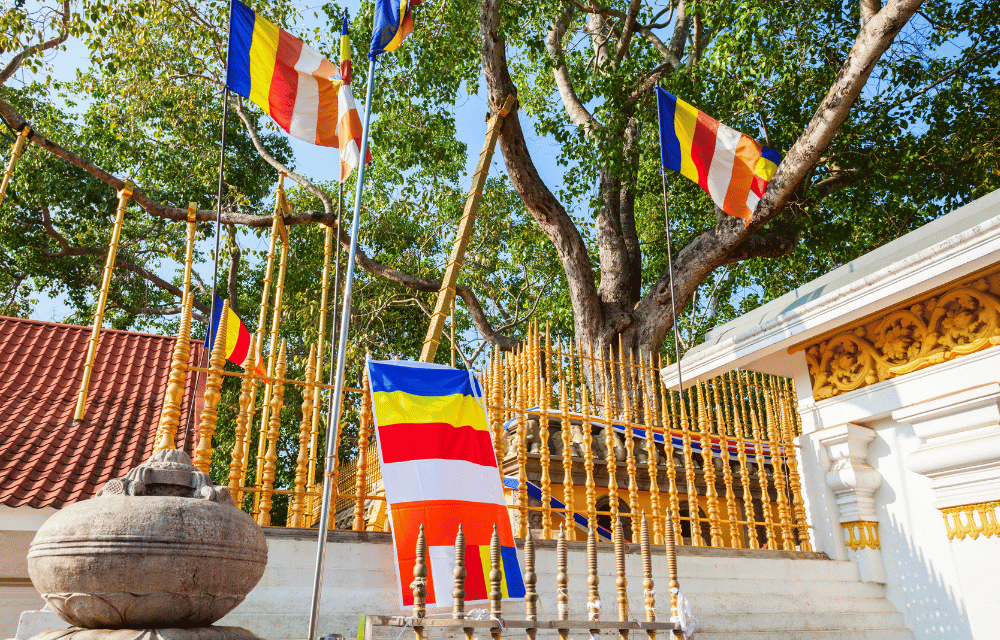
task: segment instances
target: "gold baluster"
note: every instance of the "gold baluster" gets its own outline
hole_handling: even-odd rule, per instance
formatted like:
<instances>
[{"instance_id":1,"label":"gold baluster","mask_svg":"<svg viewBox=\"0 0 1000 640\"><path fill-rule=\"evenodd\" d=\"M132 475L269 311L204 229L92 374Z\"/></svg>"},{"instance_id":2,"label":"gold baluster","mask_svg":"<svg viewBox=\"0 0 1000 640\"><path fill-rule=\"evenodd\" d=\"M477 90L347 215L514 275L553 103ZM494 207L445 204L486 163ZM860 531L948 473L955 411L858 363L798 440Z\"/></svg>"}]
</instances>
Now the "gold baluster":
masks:
<instances>
[{"instance_id":1,"label":"gold baluster","mask_svg":"<svg viewBox=\"0 0 1000 640\"><path fill-rule=\"evenodd\" d=\"M721 530L718 499L715 483L716 478L711 440L709 420L709 414L705 399L704 382L696 382L700 437L702 453L703 469L705 481L711 546L716 547L722 546Z\"/></svg>"},{"instance_id":2,"label":"gold baluster","mask_svg":"<svg viewBox=\"0 0 1000 640\"><path fill-rule=\"evenodd\" d=\"M783 401L782 406L784 407L787 427L784 438L790 485L792 493L792 509L795 520L800 550L805 551L811 551L811 548L807 519L801 492L801 483L798 471L796 446L794 442L796 407L794 384L791 380L782 381Z\"/></svg>"},{"instance_id":3,"label":"gold baluster","mask_svg":"<svg viewBox=\"0 0 1000 640\"><path fill-rule=\"evenodd\" d=\"M494 353L493 368L493 383L492 394L494 405L493 442L500 471L503 476L505 446L504 413L504 376L505 372L503 352L496 348Z\"/></svg>"},{"instance_id":4,"label":"gold baluster","mask_svg":"<svg viewBox=\"0 0 1000 640\"><path fill-rule=\"evenodd\" d=\"M305 372L305 386L302 393L302 418L299 431L299 450L297 459L293 499L289 510L291 515L288 526L299 528L303 527L303 513L305 509L305 495L309 461L309 453L308 449L312 422L314 386L316 375L316 346L311 344Z\"/></svg>"},{"instance_id":5,"label":"gold baluster","mask_svg":"<svg viewBox=\"0 0 1000 640\"><path fill-rule=\"evenodd\" d=\"M763 401L765 412L764 436L768 439L768 446L770 454L777 502L777 507L782 550L791 551L795 548L789 504L787 493L787 487L781 449L784 441L782 430L782 426L773 406L773 394L776 390L767 384L769 379L758 372L757 376L763 396Z\"/></svg>"},{"instance_id":6,"label":"gold baluster","mask_svg":"<svg viewBox=\"0 0 1000 640\"><path fill-rule=\"evenodd\" d=\"M575 520L574 516L575 512L574 484L572 476L573 457L572 452L572 425L569 412L569 401L566 379L566 370L560 366L559 378L559 402L562 416L561 433L563 448L562 454L563 476L563 499L565 506L564 521L568 529L569 539L575 539ZM559 353L560 365L563 353L563 341L559 340Z\"/></svg>"},{"instance_id":7,"label":"gold baluster","mask_svg":"<svg viewBox=\"0 0 1000 640\"><path fill-rule=\"evenodd\" d=\"M679 432L679 416L677 409L676 399L681 394L670 392L661 386L661 406L665 408L663 421L667 429L665 436L665 452L667 456L666 466L667 468L669 500L668 518L679 523L679 508L680 504L676 465L673 456L674 449L673 442L673 433ZM678 526L676 533L678 537L674 540L675 545L682 543ZM663 397L664 393L670 399L669 412L667 410L667 399ZM668 543L666 529L664 529L664 544ZM678 421L678 426L674 425L675 417Z\"/></svg>"},{"instance_id":8,"label":"gold baluster","mask_svg":"<svg viewBox=\"0 0 1000 640\"><path fill-rule=\"evenodd\" d=\"M566 526L562 523L556 540L557 568L556 582L557 586L557 616L560 621L569 620L568 574L568 559L566 533ZM560 640L568 640L569 629L559 629Z\"/></svg>"},{"instance_id":9,"label":"gold baluster","mask_svg":"<svg viewBox=\"0 0 1000 640\"><path fill-rule=\"evenodd\" d=\"M720 389L724 380L720 377L714 380L712 384L715 407L715 414L718 418L718 430L720 452L723 468L723 477L726 494L727 510L731 547L738 548L742 547L739 523L739 517L736 505L733 484L733 478L730 460L728 432L728 425L726 419L726 412L721 398Z\"/></svg>"},{"instance_id":10,"label":"gold baluster","mask_svg":"<svg viewBox=\"0 0 1000 640\"><path fill-rule=\"evenodd\" d=\"M157 430L155 450L172 449L176 447L176 436L179 424L186 380L187 366L190 354L190 330L193 308L193 297L190 292L190 286L196 225L195 216L198 204L191 202L188 207L188 215L184 272L182 284L182 310L178 335L174 348L167 388L164 397L164 403Z\"/></svg>"},{"instance_id":11,"label":"gold baluster","mask_svg":"<svg viewBox=\"0 0 1000 640\"><path fill-rule=\"evenodd\" d=\"M754 449L758 473L758 480L761 492L761 501L768 549L774 549L778 548L771 504L769 485L765 460L763 453L763 445L762 431L758 417L759 407L757 392L754 388L752 378L749 372L742 371L746 385L753 437Z\"/></svg>"},{"instance_id":12,"label":"gold baluster","mask_svg":"<svg viewBox=\"0 0 1000 640\"><path fill-rule=\"evenodd\" d=\"M599 582L597 553L596 526L592 523L588 528L588 534L586 550L588 577L588 620L593 621L600 621L601 606L599 592ZM591 634L593 638L599 633L599 629L590 629Z\"/></svg>"},{"instance_id":13,"label":"gold baluster","mask_svg":"<svg viewBox=\"0 0 1000 640\"><path fill-rule=\"evenodd\" d=\"M516 436L516 449L518 469L518 492L517 496L518 514L518 536L524 538L528 525L527 464L526 429L526 368L527 348L523 344L516 358L516 376L515 380L517 409Z\"/></svg>"},{"instance_id":14,"label":"gold baluster","mask_svg":"<svg viewBox=\"0 0 1000 640\"><path fill-rule=\"evenodd\" d=\"M613 351L609 344L607 358L605 362L603 348L601 350L601 379L603 394L606 456L605 460L608 477L608 501L612 526L619 518L617 474L617 460L615 450L616 440L614 434L614 414L613 391L614 384Z\"/></svg>"},{"instance_id":15,"label":"gold baluster","mask_svg":"<svg viewBox=\"0 0 1000 640\"><path fill-rule=\"evenodd\" d=\"M194 453L193 466L204 473L209 473L212 451L212 438L216 429L217 413L217 406L221 396L222 372L226 362L226 350L229 301L225 300L223 305L219 323L210 357L210 371L206 380L206 389L204 393L205 402L201 412L199 428L199 441Z\"/></svg>"},{"instance_id":16,"label":"gold baluster","mask_svg":"<svg viewBox=\"0 0 1000 640\"><path fill-rule=\"evenodd\" d=\"M491 628L491 637L495 640L500 640L502 633L502 599L501 582L503 578L501 552L499 539L495 522L489 548L490 564L490 570L489 574L490 584L489 598L490 602L490 618L499 623L497 627Z\"/></svg>"},{"instance_id":17,"label":"gold baluster","mask_svg":"<svg viewBox=\"0 0 1000 640\"><path fill-rule=\"evenodd\" d=\"M655 607L655 594L653 577L649 527L644 513L643 512L640 525L640 551L643 579L645 618L647 622L656 622ZM648 640L656 640L656 630L647 630Z\"/></svg>"},{"instance_id":18,"label":"gold baluster","mask_svg":"<svg viewBox=\"0 0 1000 640\"><path fill-rule=\"evenodd\" d=\"M703 546L704 542L701 535L699 504L695 472L693 462L693 453L691 437L691 429L687 404L690 394L690 387L687 399L682 394L678 394L678 399L680 406L680 414L679 418L682 437L686 488L686 501L688 508L690 520L691 546Z\"/></svg>"},{"instance_id":19,"label":"gold baluster","mask_svg":"<svg viewBox=\"0 0 1000 640\"><path fill-rule=\"evenodd\" d=\"M229 489L238 507L242 508L242 481L245 471L244 447L248 437L248 427L252 411L251 400L251 391L255 383L256 335L251 335L250 343L246 357L243 363L244 372L241 383L241 391L239 399L239 407L234 434L235 440L229 474Z\"/></svg>"},{"instance_id":20,"label":"gold baluster","mask_svg":"<svg viewBox=\"0 0 1000 640\"><path fill-rule=\"evenodd\" d=\"M333 250L333 227L324 224L324 263L321 280L322 283L317 334L316 353L316 380L322 381L324 369L324 356L327 347L326 340L326 324L328 312L331 267ZM317 483L315 479L318 459L318 438L320 429L323 389L317 385L312 391L313 401L309 438L309 454L306 487L313 487ZM313 513L314 497L306 497L305 506L306 513Z\"/></svg>"},{"instance_id":21,"label":"gold baluster","mask_svg":"<svg viewBox=\"0 0 1000 640\"><path fill-rule=\"evenodd\" d=\"M416 545L416 556L413 571L414 580L411 584L411 589L413 596L413 611L415 640L420 640L424 639L423 626L419 624L426 613L426 587L428 572L426 564L427 548L423 524L421 524Z\"/></svg>"},{"instance_id":22,"label":"gold baluster","mask_svg":"<svg viewBox=\"0 0 1000 640\"><path fill-rule=\"evenodd\" d=\"M88 397L90 383L96 358L100 334L102 329L106 303L110 288L112 274L128 202L131 197L135 187L131 181L125 181L123 187L118 193L118 203L113 227L94 316L94 321L85 359L83 376L77 397L77 402L73 421L83 421L85 417L86 405Z\"/></svg>"},{"instance_id":23,"label":"gold baluster","mask_svg":"<svg viewBox=\"0 0 1000 640\"><path fill-rule=\"evenodd\" d=\"M679 589L677 565L676 546L674 540L678 537L675 533L675 529L673 519L668 512L665 521L665 552L668 568L668 590L670 601L671 620L676 620L678 613L678 597ZM682 636L680 632L670 632L671 637L679 640Z\"/></svg>"},{"instance_id":24,"label":"gold baluster","mask_svg":"<svg viewBox=\"0 0 1000 640\"><path fill-rule=\"evenodd\" d=\"M535 571L535 552L534 541L529 527L524 544L525 570L524 574L525 594L526 620L531 621L537 621L537 605L538 595L536 592L536 587L537 577ZM537 633L537 628L527 628L526 635L529 640L535 640Z\"/></svg>"},{"instance_id":25,"label":"gold baluster","mask_svg":"<svg viewBox=\"0 0 1000 640\"><path fill-rule=\"evenodd\" d=\"M355 488L355 502L353 516L353 531L365 531L365 503L367 491L367 473L369 464L368 457L368 442L370 435L371 418L372 414L371 403L370 383L367 366L364 366L362 374L362 387L361 408L359 414L358 455Z\"/></svg>"},{"instance_id":26,"label":"gold baluster","mask_svg":"<svg viewBox=\"0 0 1000 640\"><path fill-rule=\"evenodd\" d=\"M759 549L759 544L756 532L756 523L749 474L748 460L746 454L746 442L744 437L745 429L742 422L743 410L743 395L736 372L736 370L727 374L728 388L731 394L730 401L734 414L734 429L736 436L736 445L738 449L738 459L740 467L740 476L743 495L743 506L748 528L747 542L750 549Z\"/></svg>"},{"instance_id":27,"label":"gold baluster","mask_svg":"<svg viewBox=\"0 0 1000 640\"><path fill-rule=\"evenodd\" d=\"M638 417L638 403L634 401L638 396L638 383L634 377L635 369L635 364L630 351L626 362L624 349L619 351L620 355L618 365L622 398L627 476L628 480L630 532L633 539L637 528L638 496L637 467L634 449L635 447L633 425L633 419Z\"/></svg>"},{"instance_id":28,"label":"gold baluster","mask_svg":"<svg viewBox=\"0 0 1000 640\"><path fill-rule=\"evenodd\" d=\"M596 501L595 462L593 446L593 438L589 398L586 383L581 381L582 426L584 457L586 500L588 526L596 525ZM591 372L591 379L596 387L596 373L593 368L594 363L593 354L593 345L588 347L589 356L587 362ZM583 346L581 342L581 359L583 356ZM580 379L584 378L582 370Z\"/></svg>"},{"instance_id":29,"label":"gold baluster","mask_svg":"<svg viewBox=\"0 0 1000 640\"><path fill-rule=\"evenodd\" d=\"M540 372L539 380L541 388L539 394L540 413L539 426L540 461L541 471L540 479L541 489L541 504L543 539L548 540L552 539L550 467L549 431L550 380L551 342L548 327L546 327L546 333L544 353L544 371Z\"/></svg>"},{"instance_id":30,"label":"gold baluster","mask_svg":"<svg viewBox=\"0 0 1000 640\"><path fill-rule=\"evenodd\" d=\"M649 356L650 379L648 383L645 375L641 375L641 387L643 396L646 400L646 439L645 443L647 454L647 471L650 483L650 502L651 512L654 524L654 538L657 544L662 544L662 537L659 530L659 524L661 516L660 507L660 491L658 483L658 472L654 425L657 419L656 398L649 385L654 383L654 372L653 355L650 351ZM665 431L665 440L669 439L669 433Z\"/></svg>"},{"instance_id":31,"label":"gold baluster","mask_svg":"<svg viewBox=\"0 0 1000 640\"><path fill-rule=\"evenodd\" d=\"M262 481L257 522L262 526L270 526L272 499L277 457L277 442L280 436L281 418L280 414L283 404L284 383L279 380L285 379L286 367L286 340L282 339L281 345L275 368L275 377L279 381L273 382L270 407L270 416L266 440L267 445L261 477Z\"/></svg>"},{"instance_id":32,"label":"gold baluster","mask_svg":"<svg viewBox=\"0 0 1000 640\"><path fill-rule=\"evenodd\" d=\"M618 620L624 622L628 620L629 610L627 591L627 579L625 569L625 557L623 528L621 521L616 521L614 525L613 544L616 572L616 581ZM628 640L630 629L620 629L621 640Z\"/></svg>"},{"instance_id":33,"label":"gold baluster","mask_svg":"<svg viewBox=\"0 0 1000 640\"><path fill-rule=\"evenodd\" d=\"M466 542L462 525L460 523L455 543L455 565L453 571L454 582L453 591L453 609L452 618L458 620L465 619L465 599L466 595L465 586L467 572L465 565ZM465 640L473 640L474 628L463 628Z\"/></svg>"},{"instance_id":34,"label":"gold baluster","mask_svg":"<svg viewBox=\"0 0 1000 640\"><path fill-rule=\"evenodd\" d=\"M24 146L30 133L30 125L24 124L15 141L8 164L3 174L2 182L0 182L0 203L2 203L11 180L12 180L14 168L20 155L22 154Z\"/></svg>"}]
</instances>

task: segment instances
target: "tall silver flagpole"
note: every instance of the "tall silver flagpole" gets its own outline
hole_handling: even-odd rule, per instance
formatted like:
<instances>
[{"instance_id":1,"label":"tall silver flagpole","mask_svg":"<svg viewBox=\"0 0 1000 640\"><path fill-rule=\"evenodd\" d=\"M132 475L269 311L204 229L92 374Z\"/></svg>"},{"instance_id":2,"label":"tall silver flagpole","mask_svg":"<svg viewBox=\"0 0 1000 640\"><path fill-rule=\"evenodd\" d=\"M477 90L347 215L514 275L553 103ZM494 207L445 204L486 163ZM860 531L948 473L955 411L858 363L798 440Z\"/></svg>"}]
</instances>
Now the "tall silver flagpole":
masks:
<instances>
[{"instance_id":1,"label":"tall silver flagpole","mask_svg":"<svg viewBox=\"0 0 1000 640\"><path fill-rule=\"evenodd\" d=\"M346 270L339 339L337 343L337 354L336 377L328 405L326 450L323 497L319 528L316 567L307 640L316 640L318 633L319 615L328 526L332 499L332 481L334 470L334 452L340 429L343 388L353 280L356 250L358 241L361 198L367 153L375 64L375 59L371 58L369 66L366 94L365 115L351 233L351 239ZM331 341L331 353L334 346Z\"/></svg>"},{"instance_id":2,"label":"tall silver flagpole","mask_svg":"<svg viewBox=\"0 0 1000 640\"><path fill-rule=\"evenodd\" d=\"M669 215L667 203L667 185L665 169L661 166L661 173L663 188L664 208L668 250L668 263L669 283L671 295L671 302L673 317L673 327L675 343L675 355L677 367L679 393L683 394L683 382L681 372L680 339L673 274L672 261L672 247L670 229Z\"/></svg>"}]
</instances>

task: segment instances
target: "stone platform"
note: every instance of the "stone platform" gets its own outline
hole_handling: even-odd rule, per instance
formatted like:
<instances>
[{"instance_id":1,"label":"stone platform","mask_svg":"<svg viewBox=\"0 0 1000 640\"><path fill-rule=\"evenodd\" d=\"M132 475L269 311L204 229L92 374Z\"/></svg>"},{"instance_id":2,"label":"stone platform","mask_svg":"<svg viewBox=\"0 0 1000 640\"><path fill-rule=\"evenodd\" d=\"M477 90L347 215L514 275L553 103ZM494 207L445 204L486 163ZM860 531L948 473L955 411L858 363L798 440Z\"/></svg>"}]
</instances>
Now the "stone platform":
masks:
<instances>
[{"instance_id":1,"label":"stone platform","mask_svg":"<svg viewBox=\"0 0 1000 640\"><path fill-rule=\"evenodd\" d=\"M32 637L31 640L216 640L260 640L255 634L243 628L226 626L210 626L193 628L133 629L92 629L74 628L46 631Z\"/></svg>"}]
</instances>

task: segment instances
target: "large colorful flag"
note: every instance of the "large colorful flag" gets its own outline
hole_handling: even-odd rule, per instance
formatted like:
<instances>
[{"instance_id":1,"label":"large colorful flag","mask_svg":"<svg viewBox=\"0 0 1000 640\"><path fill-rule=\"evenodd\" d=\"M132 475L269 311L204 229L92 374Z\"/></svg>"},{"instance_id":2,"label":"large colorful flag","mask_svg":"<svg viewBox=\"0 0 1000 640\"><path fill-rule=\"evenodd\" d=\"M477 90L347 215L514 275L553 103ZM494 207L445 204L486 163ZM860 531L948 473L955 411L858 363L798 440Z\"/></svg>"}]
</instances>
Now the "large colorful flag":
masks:
<instances>
[{"instance_id":1,"label":"large colorful flag","mask_svg":"<svg viewBox=\"0 0 1000 640\"><path fill-rule=\"evenodd\" d=\"M238 316L232 309L228 308L226 339L226 359L240 366L244 364L251 341L251 337L249 332ZM205 347L209 350L213 349L216 332L220 323L223 306L223 301L216 296L214 311L214 316L206 337ZM260 376L266 376L266 371L260 351L260 345L257 346L255 373Z\"/></svg>"},{"instance_id":2,"label":"large colorful flag","mask_svg":"<svg viewBox=\"0 0 1000 640\"><path fill-rule=\"evenodd\" d=\"M396 50L402 42L413 30L412 7L420 4L423 0L376 0L375 5L374 25L369 56L369 60L374 60L376 56L382 53Z\"/></svg>"},{"instance_id":3,"label":"large colorful flag","mask_svg":"<svg viewBox=\"0 0 1000 640\"><path fill-rule=\"evenodd\" d=\"M359 114L354 100L351 82L352 72L351 52L349 34L349 22L346 14L343 20L341 40L341 62L340 71L342 79L338 95L339 122L338 127L340 167L340 182L346 180L353 169L358 166L363 132ZM366 149L366 164L372 161L370 149Z\"/></svg>"},{"instance_id":4,"label":"large colorful flag","mask_svg":"<svg viewBox=\"0 0 1000 640\"><path fill-rule=\"evenodd\" d=\"M695 182L710 195L715 204L726 213L744 219L748 223L769 181L774 175L782 158L776 151L713 119L660 87L656 87L660 134L661 157L664 168L673 170Z\"/></svg>"},{"instance_id":5,"label":"large colorful flag","mask_svg":"<svg viewBox=\"0 0 1000 640\"><path fill-rule=\"evenodd\" d=\"M501 587L504 598L522 598L525 592L497 461L483 406L481 387L470 373L441 365L402 361L368 362L381 468L392 528L402 606L412 606L411 590L416 542L420 526L424 525L429 561L427 604L452 604L454 540L461 523L466 540L466 598L469 602L488 600L490 567L489 546L495 524L500 538L503 578Z\"/></svg>"},{"instance_id":6,"label":"large colorful flag","mask_svg":"<svg viewBox=\"0 0 1000 640\"><path fill-rule=\"evenodd\" d=\"M292 136L321 146L338 147L337 129L338 117L338 90L342 80L338 68L316 50L251 10L238 0L232 0L231 5L227 86L234 92L249 99L259 106Z\"/></svg>"}]
</instances>

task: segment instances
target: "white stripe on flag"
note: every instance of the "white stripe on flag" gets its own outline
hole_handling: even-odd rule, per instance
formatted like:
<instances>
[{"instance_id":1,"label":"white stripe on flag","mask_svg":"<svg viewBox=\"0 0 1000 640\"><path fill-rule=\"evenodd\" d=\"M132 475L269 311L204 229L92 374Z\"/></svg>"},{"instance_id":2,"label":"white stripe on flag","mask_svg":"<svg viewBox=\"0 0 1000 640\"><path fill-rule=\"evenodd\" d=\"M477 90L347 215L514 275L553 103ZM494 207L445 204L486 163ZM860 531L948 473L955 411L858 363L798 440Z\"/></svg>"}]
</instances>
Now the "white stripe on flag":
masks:
<instances>
[{"instance_id":1,"label":"white stripe on flag","mask_svg":"<svg viewBox=\"0 0 1000 640\"><path fill-rule=\"evenodd\" d=\"M760 199L752 190L748 190L747 200L746 203L749 210L748 214L752 215L755 210Z\"/></svg>"},{"instance_id":2,"label":"white stripe on flag","mask_svg":"<svg viewBox=\"0 0 1000 640\"><path fill-rule=\"evenodd\" d=\"M340 132L340 123L346 118L351 117L352 112L356 112L356 105L353 96L353 91L350 84L342 84L339 89L338 94L338 135ZM348 137L346 141L341 139L341 160L353 168L358 167L360 156L360 149L357 142L352 138Z\"/></svg>"},{"instance_id":3,"label":"white stripe on flag","mask_svg":"<svg viewBox=\"0 0 1000 640\"><path fill-rule=\"evenodd\" d=\"M731 181L736 150L742 134L726 125L720 123L717 130L715 151L710 166L707 181L709 192L714 202L719 208L723 207L728 189Z\"/></svg>"},{"instance_id":4,"label":"white stripe on flag","mask_svg":"<svg viewBox=\"0 0 1000 640\"><path fill-rule=\"evenodd\" d=\"M480 503L506 504L496 467L487 467L465 461L434 459L422 459L412 461L388 463L381 466L387 501L390 505L428 500L451 500Z\"/></svg>"},{"instance_id":5,"label":"white stripe on flag","mask_svg":"<svg viewBox=\"0 0 1000 640\"><path fill-rule=\"evenodd\" d=\"M453 601L452 591L454 586L453 573L455 558L455 551L454 546L429 546L428 555L431 574L433 578L434 594L427 593L428 600L426 604L438 606L451 605Z\"/></svg>"},{"instance_id":6,"label":"white stripe on flag","mask_svg":"<svg viewBox=\"0 0 1000 640\"><path fill-rule=\"evenodd\" d=\"M324 58L319 52L307 45L303 45L298 59L295 65L295 69L298 73L298 84L289 133L297 138L311 142L316 140L319 105L319 81L311 74L320 67Z\"/></svg>"}]
</instances>

